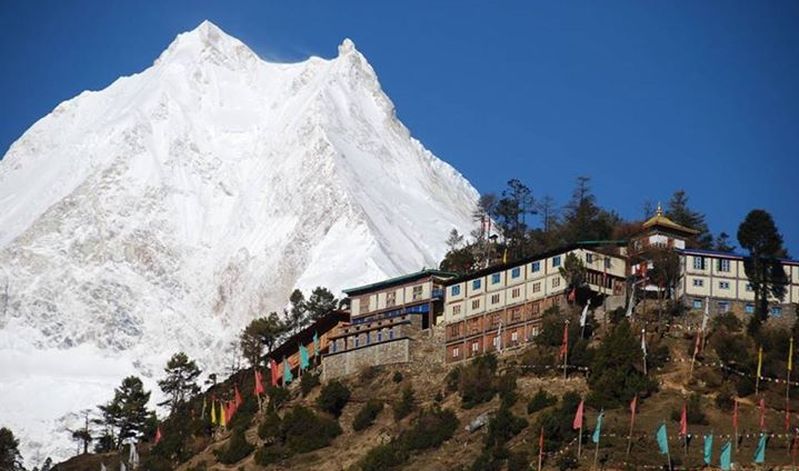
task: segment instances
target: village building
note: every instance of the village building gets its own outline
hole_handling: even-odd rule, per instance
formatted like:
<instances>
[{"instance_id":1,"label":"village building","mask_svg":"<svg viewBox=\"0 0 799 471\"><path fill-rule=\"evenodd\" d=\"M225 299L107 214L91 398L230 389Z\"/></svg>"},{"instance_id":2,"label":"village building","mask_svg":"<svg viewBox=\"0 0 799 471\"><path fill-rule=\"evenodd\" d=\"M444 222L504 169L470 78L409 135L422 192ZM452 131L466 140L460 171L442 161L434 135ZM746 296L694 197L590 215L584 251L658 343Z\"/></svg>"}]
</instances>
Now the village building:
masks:
<instances>
[{"instance_id":1,"label":"village building","mask_svg":"<svg viewBox=\"0 0 799 471\"><path fill-rule=\"evenodd\" d=\"M543 314L549 307L567 304L567 282L561 275L560 270L568 254L573 254L587 267L586 282L594 293L623 300L625 293L627 267L624 248L615 243L595 242L585 242L558 249L513 262L489 268L449 280L446 284L446 299L444 311L446 354L447 361L458 361L491 351L519 346L534 339L541 329Z\"/></svg>"},{"instance_id":2,"label":"village building","mask_svg":"<svg viewBox=\"0 0 799 471\"><path fill-rule=\"evenodd\" d=\"M274 361L277 366L278 376L278 383L285 386L284 381L284 371L287 364L292 377L296 380L301 374L301 364L300 345L308 352L310 364L308 370L314 369L321 364L323 356L329 352L332 344L332 337L336 329L350 324L350 312L335 310L321 317L288 338L268 354L267 358Z\"/></svg>"},{"instance_id":3,"label":"village building","mask_svg":"<svg viewBox=\"0 0 799 471\"><path fill-rule=\"evenodd\" d=\"M408 362L411 354L411 344L418 333L441 321L443 314L444 282L456 274L431 269L427 269L418 272L343 291L348 297L350 307L351 323L339 327L330 338L332 343L330 350L323 358L323 379L327 380L349 374L365 367Z\"/></svg>"}]
</instances>

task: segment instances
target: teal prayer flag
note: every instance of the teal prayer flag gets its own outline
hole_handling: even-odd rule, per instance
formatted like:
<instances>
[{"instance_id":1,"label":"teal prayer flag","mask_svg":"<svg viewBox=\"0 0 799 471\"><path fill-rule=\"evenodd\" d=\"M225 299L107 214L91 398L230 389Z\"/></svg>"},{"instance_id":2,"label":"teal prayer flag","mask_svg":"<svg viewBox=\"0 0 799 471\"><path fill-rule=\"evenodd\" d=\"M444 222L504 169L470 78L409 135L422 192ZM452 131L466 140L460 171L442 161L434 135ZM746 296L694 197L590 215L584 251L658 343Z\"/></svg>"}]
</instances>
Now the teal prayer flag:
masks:
<instances>
[{"instance_id":1,"label":"teal prayer flag","mask_svg":"<svg viewBox=\"0 0 799 471\"><path fill-rule=\"evenodd\" d=\"M704 463L710 466L712 459L713 435L704 435Z\"/></svg>"},{"instance_id":2,"label":"teal prayer flag","mask_svg":"<svg viewBox=\"0 0 799 471\"><path fill-rule=\"evenodd\" d=\"M303 370L307 369L310 365L309 359L309 355L308 351L306 347L302 345L299 346L300 362L300 368Z\"/></svg>"},{"instance_id":3,"label":"teal prayer flag","mask_svg":"<svg viewBox=\"0 0 799 471\"><path fill-rule=\"evenodd\" d=\"M761 432L760 438L755 452L754 459L754 463L761 464L765 462L765 456L767 436Z\"/></svg>"},{"instance_id":4,"label":"teal prayer flag","mask_svg":"<svg viewBox=\"0 0 799 471\"><path fill-rule=\"evenodd\" d=\"M598 417L597 416L597 421L595 429L593 433L592 438L593 443L599 443L601 432L601 428L603 420L604 415L604 411L600 411L600 413Z\"/></svg>"},{"instance_id":5,"label":"teal prayer flag","mask_svg":"<svg viewBox=\"0 0 799 471\"><path fill-rule=\"evenodd\" d=\"M658 429L656 433L656 437L657 441L661 454L667 454L669 453L667 432L665 423L663 423Z\"/></svg>"},{"instance_id":6,"label":"teal prayer flag","mask_svg":"<svg viewBox=\"0 0 799 471\"><path fill-rule=\"evenodd\" d=\"M293 375L292 375L290 367L284 356L283 361L284 370L283 373L283 379L284 385L288 385L293 379Z\"/></svg>"},{"instance_id":7,"label":"teal prayer flag","mask_svg":"<svg viewBox=\"0 0 799 471\"><path fill-rule=\"evenodd\" d=\"M720 462L720 466L723 471L731 471L732 458L732 445L730 441L728 441L721 447Z\"/></svg>"},{"instance_id":8,"label":"teal prayer flag","mask_svg":"<svg viewBox=\"0 0 799 471\"><path fill-rule=\"evenodd\" d=\"M314 352L314 356L315 358L318 354L319 350L319 341L317 332L315 330L313 338Z\"/></svg>"}]
</instances>

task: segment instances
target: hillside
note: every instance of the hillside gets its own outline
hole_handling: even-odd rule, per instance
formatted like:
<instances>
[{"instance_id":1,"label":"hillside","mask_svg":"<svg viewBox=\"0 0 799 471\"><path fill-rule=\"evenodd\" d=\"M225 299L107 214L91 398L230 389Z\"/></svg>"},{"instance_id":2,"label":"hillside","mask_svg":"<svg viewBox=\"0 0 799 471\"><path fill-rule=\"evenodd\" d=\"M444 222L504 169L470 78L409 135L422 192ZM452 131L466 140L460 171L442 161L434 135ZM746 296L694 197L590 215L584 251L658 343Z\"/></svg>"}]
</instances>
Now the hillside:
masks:
<instances>
[{"instance_id":1,"label":"hillside","mask_svg":"<svg viewBox=\"0 0 799 471\"><path fill-rule=\"evenodd\" d=\"M258 464L258 449L278 446L269 425L258 428L271 418L258 411L252 395L252 372L246 369L204 394L222 397L237 384L246 400L229 428L243 430L247 441L256 447L235 463L223 464L217 454L230 448L233 434L227 430L208 435L208 419L204 418L197 434L182 440L185 458L178 465L149 458L150 445L141 445L144 469L215 470L307 469L311 470L384 469L393 462L406 469L440 470L459 469L528 469L537 466L540 426L545 428L544 469L591 469L596 452L598 464L606 469L643 469L663 466L667 460L657 450L654 430L665 421L673 465L684 470L702 468L703 434L714 433L712 464L718 466L720 446L732 437L733 398L738 395L739 444L733 458L737 469L750 469L760 431L760 398L764 399L764 430L768 435L766 465L790 465L794 429L785 433L785 382L779 382L779 371L785 372L785 364L779 361L781 341L790 334L784 319L769 323L756 336L766 346L759 395L755 395L753 381L746 371L754 365L738 362L733 373L729 355L747 356L747 335L733 315L719 316L708 332L705 350L699 354L691 377L691 361L697 324L702 320L683 313L659 324L650 307L651 318L636 321L633 327L647 325L649 376L643 378L639 336L632 336L626 321L619 321L616 313L600 319L591 341L576 341L570 345L577 367L564 380L561 368L554 368L557 348L547 344L546 325L538 344L500 353L495 364L487 357L447 366L435 335L419 337L413 363L364 370L342 381L351 394L338 419L320 410L318 400L324 385L314 387L304 397L298 383L289 388L289 398L275 410L284 418L301 405L315 411L316 416L339 423L341 433L319 449L276 458L268 465ZM608 365L605 372L629 370L617 382L643 385L652 392L642 390L634 426L630 454L626 454L630 417L627 399L602 394L625 390L617 385L602 386L602 373L593 369L602 364ZM571 426L579 397L587 398L581 461L575 464L577 441ZM360 411L369 400L385 403L372 425L358 432L352 428ZM163 424L166 438L154 449L154 456L177 456L164 448L171 434L185 433L185 417L173 417ZM443 442L436 438L439 422L430 419L436 410L452 411L459 422ZM403 389L410 387L414 391L413 411L401 420L395 420L393 406L401 402ZM599 408L606 410L598 452L591 440ZM502 417L475 431L466 431L466 425L485 413ZM558 400L553 403L542 402L528 413L529 402L542 390ZM678 436L681 407L687 403L688 440ZM79 463L98 463L93 455L60 465L61 470L79 469ZM201 396L191 402L191 415L196 416L202 407ZM799 400L791 397L790 410L799 410ZM649 384L629 382L632 377L651 380ZM371 465L362 468L366 455L372 455ZM796 414L791 414L792 428L799 424ZM791 395L799 396L794 382ZM382 445L381 453L368 452ZM403 447L386 446L403 442ZM738 352L729 346L738 343ZM301 430L309 424L296 424Z\"/></svg>"}]
</instances>

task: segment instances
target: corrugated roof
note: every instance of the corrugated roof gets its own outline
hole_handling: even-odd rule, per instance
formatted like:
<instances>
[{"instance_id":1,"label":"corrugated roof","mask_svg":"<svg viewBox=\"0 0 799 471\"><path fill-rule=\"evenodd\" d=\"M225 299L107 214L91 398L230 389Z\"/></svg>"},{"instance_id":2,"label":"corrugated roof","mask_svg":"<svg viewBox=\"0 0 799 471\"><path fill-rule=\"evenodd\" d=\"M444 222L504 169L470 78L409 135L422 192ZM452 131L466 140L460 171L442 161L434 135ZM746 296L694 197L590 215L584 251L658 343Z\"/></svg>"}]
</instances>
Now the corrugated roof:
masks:
<instances>
[{"instance_id":1,"label":"corrugated roof","mask_svg":"<svg viewBox=\"0 0 799 471\"><path fill-rule=\"evenodd\" d=\"M449 278L457 276L457 273L448 272L435 269L425 269L418 272L408 274L362 286L343 290L343 292L349 296L360 294L366 292L406 283L414 280L431 276L435 276L443 278Z\"/></svg>"}]
</instances>

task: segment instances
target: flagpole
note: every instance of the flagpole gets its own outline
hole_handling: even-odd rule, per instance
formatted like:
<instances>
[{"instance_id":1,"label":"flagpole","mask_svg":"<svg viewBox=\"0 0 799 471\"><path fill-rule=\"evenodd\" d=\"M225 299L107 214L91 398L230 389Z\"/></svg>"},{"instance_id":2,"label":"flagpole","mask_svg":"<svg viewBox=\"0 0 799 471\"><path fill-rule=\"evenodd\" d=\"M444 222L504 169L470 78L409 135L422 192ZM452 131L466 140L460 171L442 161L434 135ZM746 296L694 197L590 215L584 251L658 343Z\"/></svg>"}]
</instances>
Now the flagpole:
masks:
<instances>
[{"instance_id":1,"label":"flagpole","mask_svg":"<svg viewBox=\"0 0 799 471\"><path fill-rule=\"evenodd\" d=\"M565 336L567 341L564 346L564 361L563 365L564 375L564 380L568 379L567 378L567 370L568 348L568 337ZM569 321L568 318L565 322L565 327L568 333L568 329Z\"/></svg>"},{"instance_id":2,"label":"flagpole","mask_svg":"<svg viewBox=\"0 0 799 471\"><path fill-rule=\"evenodd\" d=\"M630 454L631 450L632 438L634 423L635 416L635 412L634 407L631 411L631 418L629 431L628 438L628 443L627 447L626 456L628 458ZM637 407L637 393L634 399L634 403Z\"/></svg>"},{"instance_id":3,"label":"flagpole","mask_svg":"<svg viewBox=\"0 0 799 471\"><path fill-rule=\"evenodd\" d=\"M543 457L543 449L544 429L542 425L541 429L539 443L539 448L538 467L538 471L542 471Z\"/></svg>"},{"instance_id":4,"label":"flagpole","mask_svg":"<svg viewBox=\"0 0 799 471\"><path fill-rule=\"evenodd\" d=\"M642 353L643 363L644 375L648 377L647 370L647 363L646 359L647 355L645 345L645 328L642 328L641 332L642 334Z\"/></svg>"},{"instance_id":5,"label":"flagpole","mask_svg":"<svg viewBox=\"0 0 799 471\"><path fill-rule=\"evenodd\" d=\"M756 380L756 384L755 395L758 395L759 391L759 385L762 368L762 346L760 346L758 352L758 362Z\"/></svg>"},{"instance_id":6,"label":"flagpole","mask_svg":"<svg viewBox=\"0 0 799 471\"><path fill-rule=\"evenodd\" d=\"M581 425L579 429L578 442L577 460L579 461L581 456L581 446L583 431L583 426L581 421Z\"/></svg>"}]
</instances>

